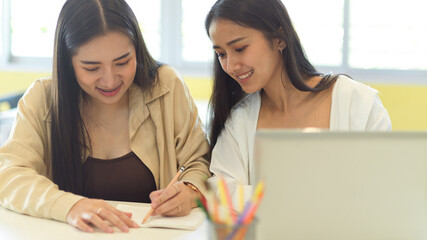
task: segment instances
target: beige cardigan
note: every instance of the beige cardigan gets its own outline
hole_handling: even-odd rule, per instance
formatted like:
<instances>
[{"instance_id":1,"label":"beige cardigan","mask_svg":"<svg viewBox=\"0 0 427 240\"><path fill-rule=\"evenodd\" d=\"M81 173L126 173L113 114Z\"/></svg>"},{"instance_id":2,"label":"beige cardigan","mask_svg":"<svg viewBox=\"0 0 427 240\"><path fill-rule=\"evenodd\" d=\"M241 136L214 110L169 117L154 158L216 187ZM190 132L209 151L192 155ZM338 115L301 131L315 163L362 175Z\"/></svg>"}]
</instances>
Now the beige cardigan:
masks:
<instances>
[{"instance_id":1,"label":"beige cardigan","mask_svg":"<svg viewBox=\"0 0 427 240\"><path fill-rule=\"evenodd\" d=\"M130 108L129 127L129 133L131 149L153 173L157 188L165 188L181 166L185 164L186 168L179 180L190 182L202 192L206 191L204 182L210 176L209 163L207 157L209 148L196 107L185 84L177 75L171 67L163 66L159 70L158 78L151 94L144 92L134 84L129 88L129 104ZM19 103L17 116L14 127L8 140L0 149L0 204L4 207L20 213L62 221L66 221L66 216L71 207L83 197L71 193L58 190L58 186L51 181L50 158L50 135L51 79L41 79L35 81L29 88Z\"/></svg>"}]
</instances>

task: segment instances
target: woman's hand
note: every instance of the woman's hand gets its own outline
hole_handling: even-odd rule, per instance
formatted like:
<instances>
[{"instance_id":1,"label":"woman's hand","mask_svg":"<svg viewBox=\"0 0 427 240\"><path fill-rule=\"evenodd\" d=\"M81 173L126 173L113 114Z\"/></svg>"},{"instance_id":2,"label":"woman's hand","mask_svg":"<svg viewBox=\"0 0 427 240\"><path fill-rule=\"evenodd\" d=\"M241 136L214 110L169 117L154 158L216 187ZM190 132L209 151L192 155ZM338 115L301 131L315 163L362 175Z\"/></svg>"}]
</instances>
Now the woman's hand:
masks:
<instances>
[{"instance_id":1,"label":"woman's hand","mask_svg":"<svg viewBox=\"0 0 427 240\"><path fill-rule=\"evenodd\" d=\"M151 206L154 210L153 215L176 216L184 216L190 213L192 208L197 207L196 200L198 196L198 193L192 189L181 182L176 182L169 187L165 189L154 191L150 194Z\"/></svg>"},{"instance_id":2,"label":"woman's hand","mask_svg":"<svg viewBox=\"0 0 427 240\"><path fill-rule=\"evenodd\" d=\"M93 226L97 227L103 231L109 233L115 232L114 231L112 226L116 226L123 232L129 232L129 227L133 228L137 228L138 226L135 222L131 220L131 213L123 212L115 208L103 200L84 198L86 199L79 200L70 210L67 215L66 219L69 224L76 227L81 230L85 232L94 232Z\"/></svg>"}]
</instances>

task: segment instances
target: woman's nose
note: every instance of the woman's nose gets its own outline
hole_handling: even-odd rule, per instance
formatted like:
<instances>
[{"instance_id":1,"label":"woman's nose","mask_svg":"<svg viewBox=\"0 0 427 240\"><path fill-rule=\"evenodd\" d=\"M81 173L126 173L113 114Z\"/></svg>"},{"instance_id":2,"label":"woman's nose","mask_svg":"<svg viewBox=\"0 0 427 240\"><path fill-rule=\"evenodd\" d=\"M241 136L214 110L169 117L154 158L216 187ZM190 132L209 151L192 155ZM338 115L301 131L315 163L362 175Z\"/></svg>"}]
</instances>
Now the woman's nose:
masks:
<instances>
[{"instance_id":1,"label":"woman's nose","mask_svg":"<svg viewBox=\"0 0 427 240\"><path fill-rule=\"evenodd\" d=\"M239 59L237 57L233 56L230 56L230 54L227 58L227 70L229 73L233 73L237 71L240 67L241 66L239 62Z\"/></svg>"},{"instance_id":2,"label":"woman's nose","mask_svg":"<svg viewBox=\"0 0 427 240\"><path fill-rule=\"evenodd\" d=\"M111 68L105 68L101 77L101 81L103 85L104 86L108 88L114 88L115 86L115 74L113 69Z\"/></svg>"}]
</instances>

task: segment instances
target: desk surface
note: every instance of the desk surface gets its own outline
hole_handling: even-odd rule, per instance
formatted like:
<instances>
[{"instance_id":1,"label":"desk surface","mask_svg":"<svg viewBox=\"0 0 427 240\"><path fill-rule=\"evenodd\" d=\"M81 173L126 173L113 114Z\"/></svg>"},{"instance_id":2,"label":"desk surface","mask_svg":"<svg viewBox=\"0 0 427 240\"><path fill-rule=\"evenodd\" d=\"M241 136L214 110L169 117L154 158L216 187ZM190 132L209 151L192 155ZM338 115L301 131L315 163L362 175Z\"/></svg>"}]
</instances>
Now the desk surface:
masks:
<instances>
[{"instance_id":1,"label":"desk surface","mask_svg":"<svg viewBox=\"0 0 427 240\"><path fill-rule=\"evenodd\" d=\"M16 213L0 206L0 239L17 240L54 240L61 239L65 240L70 239L88 240L105 239L112 239L116 240L127 239L154 239L158 240L167 239L183 239L181 240L194 239L203 240L208 239L208 223L206 220L196 231L154 228L146 228L130 229L129 233L123 233L116 229L115 233L111 234L101 232L97 229L95 233L86 233L81 231L66 223L46 219L42 219ZM116 205L116 202L110 202L112 205ZM134 203L125 203L128 204L136 204Z\"/></svg>"}]
</instances>

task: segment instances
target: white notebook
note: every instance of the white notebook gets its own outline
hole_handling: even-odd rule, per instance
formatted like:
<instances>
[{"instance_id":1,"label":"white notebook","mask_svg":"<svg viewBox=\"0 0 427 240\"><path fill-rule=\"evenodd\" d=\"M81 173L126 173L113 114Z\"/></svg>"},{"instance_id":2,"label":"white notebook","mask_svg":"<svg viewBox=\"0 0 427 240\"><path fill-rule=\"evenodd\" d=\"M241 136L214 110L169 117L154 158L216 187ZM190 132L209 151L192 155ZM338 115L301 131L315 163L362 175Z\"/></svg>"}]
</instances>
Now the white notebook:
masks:
<instances>
[{"instance_id":1,"label":"white notebook","mask_svg":"<svg viewBox=\"0 0 427 240\"><path fill-rule=\"evenodd\" d=\"M119 210L132 213L132 220L134 221L142 227L151 227L168 228L190 230L194 230L198 228L205 219L206 217L202 210L195 208L189 214L185 216L179 217L167 217L158 215L156 216L152 216L143 224L141 224L143 219L150 209L150 206L135 206L120 204L116 206Z\"/></svg>"}]
</instances>

